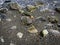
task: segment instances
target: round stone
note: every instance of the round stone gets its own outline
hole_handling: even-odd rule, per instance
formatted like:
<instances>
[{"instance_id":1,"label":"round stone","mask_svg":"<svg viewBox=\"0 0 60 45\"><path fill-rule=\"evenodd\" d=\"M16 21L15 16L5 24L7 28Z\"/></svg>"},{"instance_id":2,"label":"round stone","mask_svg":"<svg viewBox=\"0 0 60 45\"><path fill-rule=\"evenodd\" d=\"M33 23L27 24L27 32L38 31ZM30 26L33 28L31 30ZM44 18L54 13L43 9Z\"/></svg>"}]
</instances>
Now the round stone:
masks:
<instances>
[{"instance_id":1,"label":"round stone","mask_svg":"<svg viewBox=\"0 0 60 45\"><path fill-rule=\"evenodd\" d=\"M1 13L5 13L9 10L6 8L1 8L0 11Z\"/></svg>"},{"instance_id":2,"label":"round stone","mask_svg":"<svg viewBox=\"0 0 60 45\"><path fill-rule=\"evenodd\" d=\"M17 33L17 37L22 38L23 37L23 33L19 32Z\"/></svg>"},{"instance_id":3,"label":"round stone","mask_svg":"<svg viewBox=\"0 0 60 45\"><path fill-rule=\"evenodd\" d=\"M32 19L30 17L26 16L22 16L21 19L22 23L28 25L32 24Z\"/></svg>"}]
</instances>

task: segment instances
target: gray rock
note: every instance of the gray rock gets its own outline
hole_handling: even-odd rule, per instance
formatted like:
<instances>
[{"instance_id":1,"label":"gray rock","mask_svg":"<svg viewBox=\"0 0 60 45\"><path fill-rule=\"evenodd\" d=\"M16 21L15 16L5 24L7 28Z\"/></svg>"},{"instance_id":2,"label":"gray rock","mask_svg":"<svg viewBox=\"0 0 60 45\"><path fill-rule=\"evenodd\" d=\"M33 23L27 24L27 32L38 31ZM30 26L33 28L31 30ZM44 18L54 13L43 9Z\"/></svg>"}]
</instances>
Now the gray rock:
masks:
<instances>
[{"instance_id":1,"label":"gray rock","mask_svg":"<svg viewBox=\"0 0 60 45\"><path fill-rule=\"evenodd\" d=\"M49 22L54 23L58 23L58 18L54 16L50 16L52 17L48 17Z\"/></svg>"},{"instance_id":2,"label":"gray rock","mask_svg":"<svg viewBox=\"0 0 60 45\"><path fill-rule=\"evenodd\" d=\"M0 13L5 13L9 10L7 8L0 8Z\"/></svg>"},{"instance_id":3,"label":"gray rock","mask_svg":"<svg viewBox=\"0 0 60 45\"><path fill-rule=\"evenodd\" d=\"M19 4L15 2L11 2L9 5L11 9L18 10L22 9L21 8Z\"/></svg>"},{"instance_id":4,"label":"gray rock","mask_svg":"<svg viewBox=\"0 0 60 45\"><path fill-rule=\"evenodd\" d=\"M22 16L21 19L22 23L27 24L25 25L30 25L32 23L32 19L30 17L26 16Z\"/></svg>"},{"instance_id":5,"label":"gray rock","mask_svg":"<svg viewBox=\"0 0 60 45\"><path fill-rule=\"evenodd\" d=\"M58 7L54 9L56 10L56 11L60 13L60 7Z\"/></svg>"}]
</instances>

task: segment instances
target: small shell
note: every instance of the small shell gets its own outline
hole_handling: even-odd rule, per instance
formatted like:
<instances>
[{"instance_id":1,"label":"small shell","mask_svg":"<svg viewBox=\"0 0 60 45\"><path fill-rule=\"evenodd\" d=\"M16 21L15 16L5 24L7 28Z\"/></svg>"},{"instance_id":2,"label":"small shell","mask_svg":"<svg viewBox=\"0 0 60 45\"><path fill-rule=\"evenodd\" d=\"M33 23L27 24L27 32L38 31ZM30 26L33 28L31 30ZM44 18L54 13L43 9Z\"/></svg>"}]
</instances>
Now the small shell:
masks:
<instances>
[{"instance_id":1,"label":"small shell","mask_svg":"<svg viewBox=\"0 0 60 45\"><path fill-rule=\"evenodd\" d=\"M42 32L44 37L49 33L47 30L48 29L44 29Z\"/></svg>"},{"instance_id":2,"label":"small shell","mask_svg":"<svg viewBox=\"0 0 60 45\"><path fill-rule=\"evenodd\" d=\"M23 33L19 32L17 33L17 37L22 38L23 37Z\"/></svg>"}]
</instances>

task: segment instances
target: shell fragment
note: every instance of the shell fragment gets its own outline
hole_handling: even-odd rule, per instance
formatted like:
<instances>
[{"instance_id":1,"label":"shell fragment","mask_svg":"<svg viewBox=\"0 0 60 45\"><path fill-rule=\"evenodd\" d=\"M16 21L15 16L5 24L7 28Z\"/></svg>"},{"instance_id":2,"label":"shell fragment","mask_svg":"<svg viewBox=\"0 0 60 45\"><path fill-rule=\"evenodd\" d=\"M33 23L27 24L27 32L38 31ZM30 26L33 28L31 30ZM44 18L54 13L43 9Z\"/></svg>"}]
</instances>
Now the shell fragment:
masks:
<instances>
[{"instance_id":1,"label":"shell fragment","mask_svg":"<svg viewBox=\"0 0 60 45\"><path fill-rule=\"evenodd\" d=\"M17 33L17 37L22 38L23 37L23 33L19 32Z\"/></svg>"}]
</instances>

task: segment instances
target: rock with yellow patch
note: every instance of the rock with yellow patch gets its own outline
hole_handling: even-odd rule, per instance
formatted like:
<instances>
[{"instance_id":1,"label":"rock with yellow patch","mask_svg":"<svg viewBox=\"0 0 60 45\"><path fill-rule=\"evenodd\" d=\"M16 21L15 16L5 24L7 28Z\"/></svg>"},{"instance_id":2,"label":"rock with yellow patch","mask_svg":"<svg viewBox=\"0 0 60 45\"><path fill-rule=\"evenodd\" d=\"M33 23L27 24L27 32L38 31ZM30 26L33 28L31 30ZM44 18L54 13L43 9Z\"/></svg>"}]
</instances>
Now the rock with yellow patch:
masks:
<instances>
[{"instance_id":1,"label":"rock with yellow patch","mask_svg":"<svg viewBox=\"0 0 60 45\"><path fill-rule=\"evenodd\" d=\"M19 4L15 2L11 2L9 5L11 9L13 9L17 10L21 9L21 8Z\"/></svg>"},{"instance_id":2,"label":"rock with yellow patch","mask_svg":"<svg viewBox=\"0 0 60 45\"><path fill-rule=\"evenodd\" d=\"M31 5L27 5L27 9L29 12L33 12L36 8L36 6Z\"/></svg>"},{"instance_id":3,"label":"rock with yellow patch","mask_svg":"<svg viewBox=\"0 0 60 45\"><path fill-rule=\"evenodd\" d=\"M44 3L39 1L36 1L35 3L36 7L39 7L44 5Z\"/></svg>"},{"instance_id":4,"label":"rock with yellow patch","mask_svg":"<svg viewBox=\"0 0 60 45\"><path fill-rule=\"evenodd\" d=\"M37 33L39 31L33 26L32 26L28 28L28 32L33 33Z\"/></svg>"}]
</instances>

